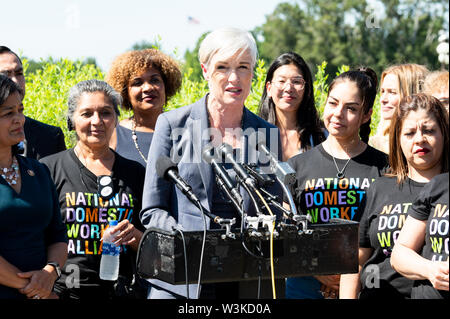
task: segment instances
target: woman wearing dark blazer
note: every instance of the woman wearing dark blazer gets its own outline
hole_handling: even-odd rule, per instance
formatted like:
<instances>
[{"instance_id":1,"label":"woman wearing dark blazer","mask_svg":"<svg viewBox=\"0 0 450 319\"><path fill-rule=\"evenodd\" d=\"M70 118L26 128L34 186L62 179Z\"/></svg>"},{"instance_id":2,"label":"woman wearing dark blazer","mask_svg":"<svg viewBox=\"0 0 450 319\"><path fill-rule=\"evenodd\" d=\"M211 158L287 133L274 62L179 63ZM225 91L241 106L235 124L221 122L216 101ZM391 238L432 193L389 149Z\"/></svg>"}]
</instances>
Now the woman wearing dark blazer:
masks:
<instances>
[{"instance_id":1,"label":"woman wearing dark blazer","mask_svg":"<svg viewBox=\"0 0 450 319\"><path fill-rule=\"evenodd\" d=\"M67 255L67 239L65 235L65 228L61 220L55 186L52 181L48 169L35 160L23 157L17 154L17 144L24 139L24 124L23 107L20 94L20 88L11 80L5 76L0 74L0 299L23 299L27 298L44 299L51 297L54 283L60 275L60 268L65 262Z\"/></svg>"},{"instance_id":2,"label":"woman wearing dark blazer","mask_svg":"<svg viewBox=\"0 0 450 319\"><path fill-rule=\"evenodd\" d=\"M157 121L155 132L150 150L150 154L161 154L171 158L177 164L180 176L190 185L204 207L218 216L226 218L238 217L236 210L220 193L216 185L212 167L202 159L202 152L206 146L218 146L224 143L231 145L241 162L258 162L257 154L247 147L251 133L257 130L265 134L264 138L269 142L271 133L279 140L278 129L252 113L243 104L250 91L257 51L255 41L249 33L238 29L229 28L216 30L208 35L202 42L199 53L203 74L209 85L209 93L196 103L160 115ZM184 231L203 230L203 218L199 209L193 204L171 183L157 176L156 169L157 157L149 157L146 172L142 210L140 216L145 228L154 227L170 230L174 227L182 227ZM152 286L148 298L181 298L186 295L186 287L182 285L175 286L158 280L151 280ZM202 293L199 298L218 298L225 294L239 294L235 287L221 288L217 285L206 287L202 284ZM243 191L244 211L250 210L251 203ZM282 156L279 143L271 150L278 156ZM189 289L190 296L195 296L197 285L192 284ZM207 219L207 229L216 226ZM233 170L228 168L229 174L233 175Z\"/></svg>"}]
</instances>

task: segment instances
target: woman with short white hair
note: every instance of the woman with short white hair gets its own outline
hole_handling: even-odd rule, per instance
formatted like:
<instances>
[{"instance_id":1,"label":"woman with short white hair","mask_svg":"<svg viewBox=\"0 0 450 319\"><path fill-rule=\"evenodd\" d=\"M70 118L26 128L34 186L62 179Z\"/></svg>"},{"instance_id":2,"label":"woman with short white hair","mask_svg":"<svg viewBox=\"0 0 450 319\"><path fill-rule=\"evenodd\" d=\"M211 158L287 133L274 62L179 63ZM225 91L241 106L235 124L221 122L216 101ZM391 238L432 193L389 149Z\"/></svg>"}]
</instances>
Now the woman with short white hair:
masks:
<instances>
[{"instance_id":1,"label":"woman with short white hair","mask_svg":"<svg viewBox=\"0 0 450 319\"><path fill-rule=\"evenodd\" d=\"M209 91L204 97L195 103L160 115L157 121L150 153L167 156L177 164L180 176L191 186L194 193L206 209L223 218L237 218L236 225L240 225L240 219L237 211L215 183L215 175L211 166L202 159L202 153L208 145L218 146L225 142L232 146L236 160L246 162L252 156L247 148L248 132L259 130L265 131L265 141L270 141L270 131L279 139L278 129L249 111L243 104L250 92L254 68L257 57L257 50L255 41L249 32L233 28L224 28L212 32L205 37L199 49L199 58L204 78L208 81ZM204 230L204 223L202 213L196 205L190 202L182 192L163 178L158 177L156 170L157 156L149 158L146 171L142 210L140 215L142 223L146 228L153 227L170 230L174 227L188 231ZM239 296L238 283L225 283L223 284L203 285L201 291L196 284L189 285L189 297L215 298ZM151 279L150 299L187 297L188 292L185 285L172 285L156 279ZM249 199L244 192L244 211L252 210ZM233 169L225 163L224 167L233 180L235 176ZM206 224L208 230L217 227L207 219ZM281 155L279 143L273 152Z\"/></svg>"}]
</instances>

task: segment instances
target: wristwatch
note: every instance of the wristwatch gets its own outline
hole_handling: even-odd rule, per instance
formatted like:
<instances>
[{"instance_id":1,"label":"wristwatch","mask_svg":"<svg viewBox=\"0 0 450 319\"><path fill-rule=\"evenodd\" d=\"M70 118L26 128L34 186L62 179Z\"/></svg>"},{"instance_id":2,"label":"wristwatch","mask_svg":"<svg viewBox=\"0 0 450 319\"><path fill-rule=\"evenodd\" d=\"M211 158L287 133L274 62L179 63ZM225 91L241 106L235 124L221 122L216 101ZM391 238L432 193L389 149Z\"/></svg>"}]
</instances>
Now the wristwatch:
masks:
<instances>
[{"instance_id":1,"label":"wristwatch","mask_svg":"<svg viewBox=\"0 0 450 319\"><path fill-rule=\"evenodd\" d=\"M49 265L53 266L55 270L57 275L57 279L59 279L61 276L61 269L59 265L59 263L55 262L48 262L47 265Z\"/></svg>"}]
</instances>

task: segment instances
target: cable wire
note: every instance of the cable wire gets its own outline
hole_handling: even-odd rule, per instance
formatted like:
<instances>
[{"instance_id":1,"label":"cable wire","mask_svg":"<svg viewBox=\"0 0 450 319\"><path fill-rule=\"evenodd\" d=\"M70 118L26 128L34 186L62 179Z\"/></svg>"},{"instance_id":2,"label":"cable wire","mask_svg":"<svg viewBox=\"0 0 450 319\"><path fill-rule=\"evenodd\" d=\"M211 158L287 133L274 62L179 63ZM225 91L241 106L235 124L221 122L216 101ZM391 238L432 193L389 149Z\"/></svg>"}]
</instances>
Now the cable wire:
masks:
<instances>
[{"instance_id":1,"label":"cable wire","mask_svg":"<svg viewBox=\"0 0 450 319\"><path fill-rule=\"evenodd\" d=\"M185 273L186 289L186 293L187 299L190 299L189 293L188 274L188 267L187 258L186 243L185 238L183 232L179 229L174 227L173 229L179 232L181 236L183 244L184 257L185 269Z\"/></svg>"},{"instance_id":2,"label":"cable wire","mask_svg":"<svg viewBox=\"0 0 450 319\"><path fill-rule=\"evenodd\" d=\"M271 271L272 291L273 295L273 299L276 299L275 279L274 270L274 265L273 246L273 242L275 223L275 219L273 222L273 228L269 229L270 233L270 257ZM266 207L268 211L271 216L274 216L270 208L264 198L259 191L256 188L254 189L256 193L260 198Z\"/></svg>"},{"instance_id":3,"label":"cable wire","mask_svg":"<svg viewBox=\"0 0 450 319\"><path fill-rule=\"evenodd\" d=\"M201 253L200 258L200 262L198 278L197 295L197 299L199 299L200 295L200 286L202 270L203 258L205 246L206 238L206 234L207 226L205 214L203 210L202 206L199 201L199 207L201 211L203 218L204 225L203 238Z\"/></svg>"}]
</instances>

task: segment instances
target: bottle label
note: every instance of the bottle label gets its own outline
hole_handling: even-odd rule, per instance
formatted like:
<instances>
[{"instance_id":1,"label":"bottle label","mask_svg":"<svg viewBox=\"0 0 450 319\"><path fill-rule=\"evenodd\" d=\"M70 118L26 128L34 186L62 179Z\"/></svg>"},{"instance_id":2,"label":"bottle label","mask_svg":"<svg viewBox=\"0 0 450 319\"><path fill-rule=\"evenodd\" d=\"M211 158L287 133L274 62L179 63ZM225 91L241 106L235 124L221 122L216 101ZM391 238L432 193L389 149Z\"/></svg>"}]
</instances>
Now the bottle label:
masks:
<instances>
[{"instance_id":1,"label":"bottle label","mask_svg":"<svg viewBox=\"0 0 450 319\"><path fill-rule=\"evenodd\" d=\"M115 246L114 244L110 243L103 243L103 245L102 254L105 255L118 256L120 253L120 246Z\"/></svg>"}]
</instances>

